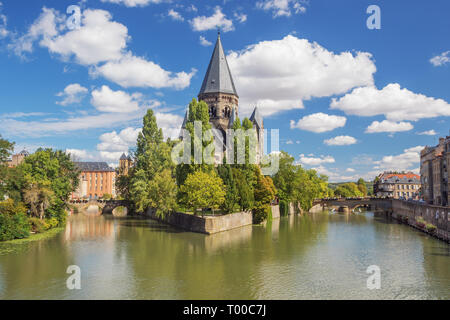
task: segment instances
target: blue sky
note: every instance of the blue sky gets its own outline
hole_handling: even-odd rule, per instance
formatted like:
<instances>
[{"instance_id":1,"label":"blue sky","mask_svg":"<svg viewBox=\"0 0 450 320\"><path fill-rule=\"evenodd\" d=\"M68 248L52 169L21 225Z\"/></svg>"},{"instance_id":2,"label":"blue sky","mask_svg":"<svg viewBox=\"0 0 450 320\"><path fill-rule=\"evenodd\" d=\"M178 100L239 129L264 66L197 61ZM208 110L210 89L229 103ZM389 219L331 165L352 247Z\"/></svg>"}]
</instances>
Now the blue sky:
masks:
<instances>
[{"instance_id":1,"label":"blue sky","mask_svg":"<svg viewBox=\"0 0 450 320\"><path fill-rule=\"evenodd\" d=\"M80 159L88 161L101 160L115 165L121 153L132 147L146 109L152 107L167 136L177 135L187 103L197 95L217 37L217 26L221 27L222 39L240 98L240 116L248 115L254 105L258 105L264 115L266 129L280 129L280 148L290 153L304 166L329 175L331 181L355 180L359 177L371 179L382 170L418 170L419 152L423 146L436 144L440 136L449 135L450 87L450 2L442 0L429 2L417 1L342 0L338 1L262 0L258 1L216 0L189 1L139 0L36 1L18 0L0 0L0 135L17 143L16 152L25 147L29 152L42 145L70 151ZM382 29L368 29L366 21L370 15L366 11L370 5L379 5ZM80 6L81 17L79 29L66 22L72 14L66 14L69 5Z\"/></svg>"}]
</instances>

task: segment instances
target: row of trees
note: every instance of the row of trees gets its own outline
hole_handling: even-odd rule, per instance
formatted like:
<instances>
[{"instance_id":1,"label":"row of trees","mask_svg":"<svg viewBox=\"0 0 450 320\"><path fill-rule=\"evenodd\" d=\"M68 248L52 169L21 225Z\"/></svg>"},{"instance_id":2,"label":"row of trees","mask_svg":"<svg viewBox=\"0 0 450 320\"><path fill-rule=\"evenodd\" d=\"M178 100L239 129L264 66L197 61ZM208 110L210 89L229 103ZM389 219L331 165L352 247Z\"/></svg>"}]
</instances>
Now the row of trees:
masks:
<instances>
[{"instance_id":1,"label":"row of trees","mask_svg":"<svg viewBox=\"0 0 450 320\"><path fill-rule=\"evenodd\" d=\"M364 197L368 195L368 191L367 188L366 183L361 177L357 182L357 183L350 182L339 185L334 191L334 195L347 198L352 197Z\"/></svg>"},{"instance_id":2,"label":"row of trees","mask_svg":"<svg viewBox=\"0 0 450 320\"><path fill-rule=\"evenodd\" d=\"M41 232L53 227L65 225L66 219L67 200L78 185L78 172L70 158L65 152L48 149L39 149L34 153L25 158L23 162L16 167L10 169L6 164L7 159L13 151L14 144L0 137L0 201L0 236L0 240L8 240L16 238L23 238L29 236L30 231Z\"/></svg>"},{"instance_id":3,"label":"row of trees","mask_svg":"<svg viewBox=\"0 0 450 320\"><path fill-rule=\"evenodd\" d=\"M280 169L274 177L264 176L258 166L250 163L250 137L245 137L245 163L229 165L224 158L223 164L216 166L211 163L194 164L194 148L199 148L203 154L210 152L213 157L213 151L209 148L214 139L194 139L194 122L199 121L202 125L203 134L211 128L207 104L203 101L197 102L194 98L189 106L186 127L191 137L190 164L175 165L170 157L178 141L164 140L162 131L157 125L153 111L149 109L143 120L143 128L138 137L134 158L135 165L130 171L128 176L119 177L117 187L122 196L134 204L136 211L141 212L155 207L158 216L163 216L173 210L190 211L197 215L200 210L221 210L224 214L241 210L252 211L255 224L264 221L270 214L270 205L277 196L284 202L297 202L305 211L310 209L315 198L328 195L330 191L327 185L327 177L318 175L316 171L303 169L300 165L295 165L293 158L286 153L281 153ZM237 118L231 128L248 130L253 128L252 122L246 117L242 122ZM235 159L238 144L235 139ZM183 157L183 149L177 156Z\"/></svg>"}]
</instances>

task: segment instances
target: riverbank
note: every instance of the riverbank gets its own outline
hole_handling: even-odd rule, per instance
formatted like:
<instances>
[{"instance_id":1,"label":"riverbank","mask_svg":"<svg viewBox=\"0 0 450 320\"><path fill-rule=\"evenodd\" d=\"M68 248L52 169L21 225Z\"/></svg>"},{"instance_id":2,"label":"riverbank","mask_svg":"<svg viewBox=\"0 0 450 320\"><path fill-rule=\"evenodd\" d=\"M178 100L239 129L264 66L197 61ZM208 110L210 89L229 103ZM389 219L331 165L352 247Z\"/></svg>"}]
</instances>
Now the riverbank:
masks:
<instances>
[{"instance_id":1,"label":"riverbank","mask_svg":"<svg viewBox=\"0 0 450 320\"><path fill-rule=\"evenodd\" d=\"M40 233L31 234L29 237L21 239L16 239L5 241L0 242L0 246L2 244L19 244L36 241L49 239L55 236L61 232L64 231L65 227L56 227L58 228L53 228L44 232Z\"/></svg>"}]
</instances>

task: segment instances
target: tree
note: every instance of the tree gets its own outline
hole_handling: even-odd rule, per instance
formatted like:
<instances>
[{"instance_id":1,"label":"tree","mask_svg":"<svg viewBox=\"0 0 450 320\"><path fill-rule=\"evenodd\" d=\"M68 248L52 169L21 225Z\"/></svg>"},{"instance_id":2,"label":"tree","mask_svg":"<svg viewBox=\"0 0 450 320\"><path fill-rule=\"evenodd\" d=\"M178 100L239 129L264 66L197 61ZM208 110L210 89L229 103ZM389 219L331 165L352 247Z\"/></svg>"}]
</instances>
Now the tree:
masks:
<instances>
[{"instance_id":1,"label":"tree","mask_svg":"<svg viewBox=\"0 0 450 320\"><path fill-rule=\"evenodd\" d=\"M186 179L184 184L180 188L180 201L185 207L193 210L194 214L197 214L197 209L203 209L207 208L216 209L225 201L225 194L223 182L215 173L208 173L201 171L196 171L196 172L189 174Z\"/></svg>"},{"instance_id":2,"label":"tree","mask_svg":"<svg viewBox=\"0 0 450 320\"><path fill-rule=\"evenodd\" d=\"M4 241L8 240L25 238L29 236L30 232L30 224L28 218L26 214L26 209L22 203L18 203L11 199L0 202L0 241Z\"/></svg>"},{"instance_id":3,"label":"tree","mask_svg":"<svg viewBox=\"0 0 450 320\"><path fill-rule=\"evenodd\" d=\"M267 219L269 213L271 209L270 205L274 198L276 193L276 189L271 178L262 175L260 169L256 166L255 173L257 178L257 182L255 186L254 193L255 204L253 210L253 222L257 224L262 222Z\"/></svg>"},{"instance_id":4,"label":"tree","mask_svg":"<svg viewBox=\"0 0 450 320\"><path fill-rule=\"evenodd\" d=\"M175 199L177 188L172 172L174 166L171 159L171 148L168 143L164 142L162 130L158 126L152 109L148 109L143 121L143 127L142 132L138 135L136 151L134 155L135 159L135 166L129 171L129 177L123 176L119 182L119 186L126 198L133 202L137 211L142 212L151 207L157 209L157 214L162 215L174 209L176 204Z\"/></svg>"},{"instance_id":5,"label":"tree","mask_svg":"<svg viewBox=\"0 0 450 320\"><path fill-rule=\"evenodd\" d=\"M7 141L9 140L2 139L0 134L0 199L3 199L7 191L5 184L6 177L8 173L8 168L6 164L6 162L11 154L14 148L14 143Z\"/></svg>"},{"instance_id":6,"label":"tree","mask_svg":"<svg viewBox=\"0 0 450 320\"><path fill-rule=\"evenodd\" d=\"M363 195L363 196L367 196L368 190L367 191L366 181L365 183L364 179L360 178L357 182L357 186L359 190Z\"/></svg>"},{"instance_id":7,"label":"tree","mask_svg":"<svg viewBox=\"0 0 450 320\"><path fill-rule=\"evenodd\" d=\"M347 198L354 197L362 197L363 193L361 192L356 184L352 182L348 183L345 183L337 187L335 191L335 194L339 196Z\"/></svg>"},{"instance_id":8,"label":"tree","mask_svg":"<svg viewBox=\"0 0 450 320\"><path fill-rule=\"evenodd\" d=\"M24 192L23 198L25 203L29 205L32 215L37 217L43 221L45 213L48 208L49 208L54 196L53 192L49 188L49 187L36 184L29 186Z\"/></svg>"},{"instance_id":9,"label":"tree","mask_svg":"<svg viewBox=\"0 0 450 320\"><path fill-rule=\"evenodd\" d=\"M239 198L236 182L234 178L232 169L230 165L224 164L219 166L218 166L217 170L220 177L222 179L225 186L226 193L225 196L225 200L222 205L221 208L224 212L229 213L233 212L233 211L238 204Z\"/></svg>"}]
</instances>

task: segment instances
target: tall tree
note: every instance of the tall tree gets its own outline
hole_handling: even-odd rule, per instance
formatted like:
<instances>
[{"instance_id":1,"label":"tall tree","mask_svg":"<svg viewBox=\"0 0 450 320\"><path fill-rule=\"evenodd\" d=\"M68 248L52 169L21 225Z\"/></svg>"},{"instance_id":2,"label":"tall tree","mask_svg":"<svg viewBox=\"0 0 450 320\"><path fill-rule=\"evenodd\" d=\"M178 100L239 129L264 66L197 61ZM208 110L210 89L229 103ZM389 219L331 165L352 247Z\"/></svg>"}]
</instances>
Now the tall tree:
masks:
<instances>
[{"instance_id":1,"label":"tall tree","mask_svg":"<svg viewBox=\"0 0 450 320\"><path fill-rule=\"evenodd\" d=\"M219 175L223 181L226 191L225 200L221 207L224 212L228 213L232 213L238 203L239 198L238 191L231 166L231 165L224 164L218 166L217 170Z\"/></svg>"},{"instance_id":2,"label":"tall tree","mask_svg":"<svg viewBox=\"0 0 450 320\"><path fill-rule=\"evenodd\" d=\"M8 170L6 162L10 156L14 148L14 143L10 142L6 139L2 139L0 134L0 200L2 200L7 192L6 185L6 177L8 173Z\"/></svg>"}]
</instances>

